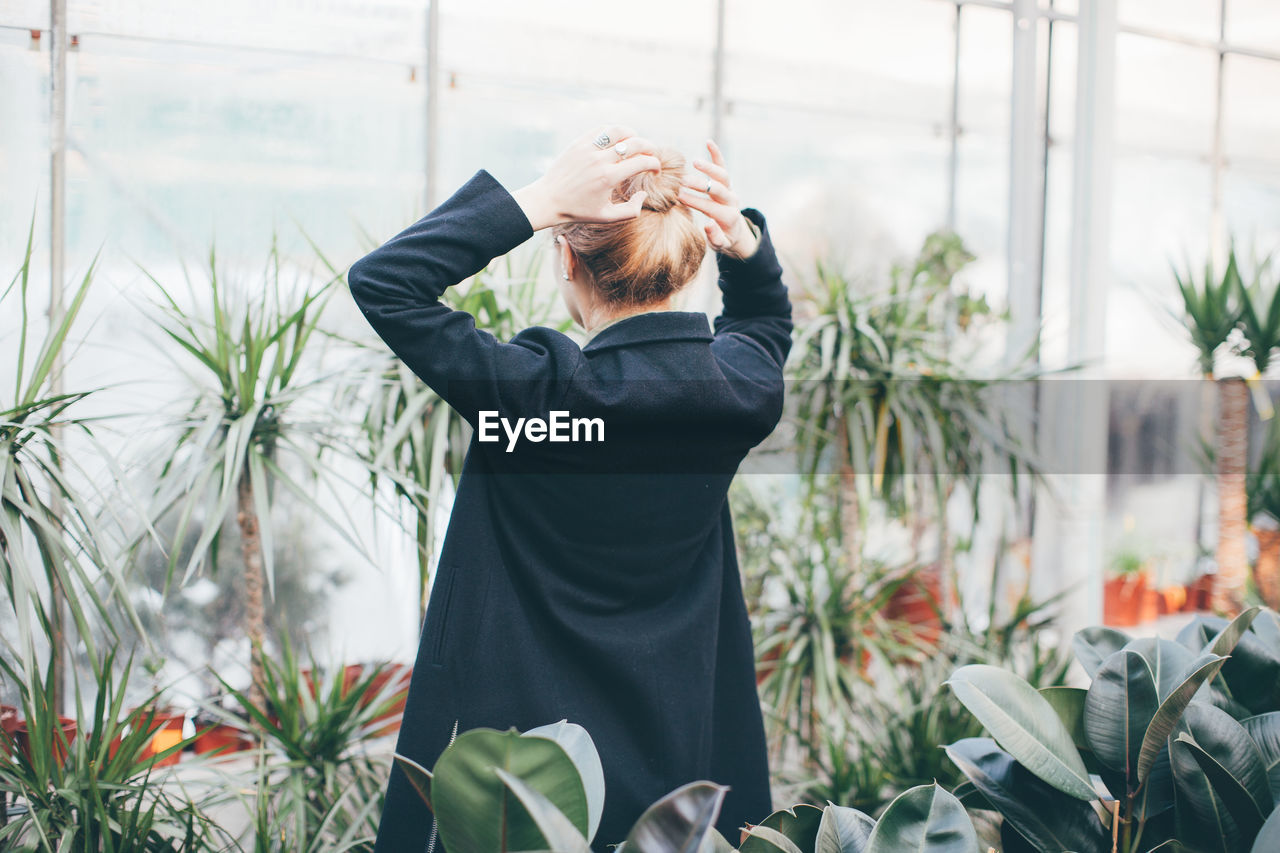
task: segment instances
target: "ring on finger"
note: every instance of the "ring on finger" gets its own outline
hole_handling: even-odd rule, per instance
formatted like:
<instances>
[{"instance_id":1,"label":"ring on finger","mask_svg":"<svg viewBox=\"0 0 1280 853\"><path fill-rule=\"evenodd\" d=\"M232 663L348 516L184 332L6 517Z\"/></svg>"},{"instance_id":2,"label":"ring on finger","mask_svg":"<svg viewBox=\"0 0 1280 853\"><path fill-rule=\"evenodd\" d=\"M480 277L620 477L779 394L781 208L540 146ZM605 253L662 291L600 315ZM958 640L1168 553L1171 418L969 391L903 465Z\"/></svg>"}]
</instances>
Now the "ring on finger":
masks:
<instances>
[{"instance_id":1,"label":"ring on finger","mask_svg":"<svg viewBox=\"0 0 1280 853\"><path fill-rule=\"evenodd\" d=\"M705 192L709 195L711 194L712 186L712 180L709 176Z\"/></svg>"},{"instance_id":2,"label":"ring on finger","mask_svg":"<svg viewBox=\"0 0 1280 853\"><path fill-rule=\"evenodd\" d=\"M603 150L609 147L611 140L609 136L605 133L600 133L592 143L599 149Z\"/></svg>"},{"instance_id":3,"label":"ring on finger","mask_svg":"<svg viewBox=\"0 0 1280 853\"><path fill-rule=\"evenodd\" d=\"M628 148L625 142L619 142L613 146L613 149L618 156L619 159L624 159L627 155Z\"/></svg>"}]
</instances>

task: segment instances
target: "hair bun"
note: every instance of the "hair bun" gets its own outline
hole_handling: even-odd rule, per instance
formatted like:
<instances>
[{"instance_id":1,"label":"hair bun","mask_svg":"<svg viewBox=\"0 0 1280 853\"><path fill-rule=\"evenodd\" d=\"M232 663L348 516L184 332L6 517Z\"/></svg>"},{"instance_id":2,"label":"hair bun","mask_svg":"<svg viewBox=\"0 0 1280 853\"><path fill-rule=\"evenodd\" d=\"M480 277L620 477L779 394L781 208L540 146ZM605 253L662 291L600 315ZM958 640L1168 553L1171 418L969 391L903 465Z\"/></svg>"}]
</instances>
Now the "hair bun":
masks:
<instances>
[{"instance_id":1,"label":"hair bun","mask_svg":"<svg viewBox=\"0 0 1280 853\"><path fill-rule=\"evenodd\" d=\"M614 194L614 201L623 202L632 197L636 192L643 191L648 193L642 207L646 210L664 213L673 208L678 202L685 162L684 157L675 149L663 148L654 153L661 162L661 172L646 171L641 172L622 182Z\"/></svg>"},{"instance_id":2,"label":"hair bun","mask_svg":"<svg viewBox=\"0 0 1280 853\"><path fill-rule=\"evenodd\" d=\"M646 195L640 215L626 220L604 223L574 223L555 226L553 236L563 236L591 276L594 288L610 303L643 306L668 298L695 277L706 253L706 239L702 228L694 221L692 209L678 201L685 165L685 158L676 149L662 148L653 153L661 161L661 170L641 172L621 182L612 195L614 202L623 203L642 190Z\"/></svg>"}]
</instances>

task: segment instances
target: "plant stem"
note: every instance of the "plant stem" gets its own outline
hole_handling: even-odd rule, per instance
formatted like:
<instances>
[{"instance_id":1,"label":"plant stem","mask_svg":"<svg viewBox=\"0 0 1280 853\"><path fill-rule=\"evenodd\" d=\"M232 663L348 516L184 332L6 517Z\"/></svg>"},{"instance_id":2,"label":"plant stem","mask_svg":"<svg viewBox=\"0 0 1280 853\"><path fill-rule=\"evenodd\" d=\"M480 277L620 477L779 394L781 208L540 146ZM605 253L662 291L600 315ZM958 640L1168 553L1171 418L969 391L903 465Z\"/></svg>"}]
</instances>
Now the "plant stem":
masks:
<instances>
[{"instance_id":1,"label":"plant stem","mask_svg":"<svg viewBox=\"0 0 1280 853\"><path fill-rule=\"evenodd\" d=\"M253 487L247 461L237 483L238 503L237 520L241 537L245 590L245 623L246 633L250 641L250 661L251 683L248 694L251 702L258 710L265 712L265 702L263 688L265 677L262 660L265 630L265 617L263 597L263 559L258 516L255 507Z\"/></svg>"}]
</instances>

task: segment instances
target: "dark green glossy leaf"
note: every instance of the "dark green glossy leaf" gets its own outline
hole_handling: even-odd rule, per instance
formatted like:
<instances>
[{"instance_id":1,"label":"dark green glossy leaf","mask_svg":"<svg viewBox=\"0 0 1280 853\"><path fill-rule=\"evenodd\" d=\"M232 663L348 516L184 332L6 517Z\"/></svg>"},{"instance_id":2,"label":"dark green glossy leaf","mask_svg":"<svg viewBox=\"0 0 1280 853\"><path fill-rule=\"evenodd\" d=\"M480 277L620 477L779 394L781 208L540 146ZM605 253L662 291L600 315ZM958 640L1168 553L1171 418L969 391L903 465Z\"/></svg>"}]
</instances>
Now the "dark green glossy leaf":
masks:
<instances>
[{"instance_id":1,"label":"dark green glossy leaf","mask_svg":"<svg viewBox=\"0 0 1280 853\"><path fill-rule=\"evenodd\" d=\"M395 760L405 774L413 788L419 795L427 806L431 809L430 788L432 775L430 771L405 756L395 754Z\"/></svg>"},{"instance_id":2,"label":"dark green glossy leaf","mask_svg":"<svg viewBox=\"0 0 1280 853\"><path fill-rule=\"evenodd\" d=\"M1079 853L1104 853L1110 849L1109 838L1092 806L1058 791L1034 776L988 738L969 738L946 747L947 755L1005 819L1040 850L1075 851Z\"/></svg>"},{"instance_id":3,"label":"dark green glossy leaf","mask_svg":"<svg viewBox=\"0 0 1280 853\"><path fill-rule=\"evenodd\" d=\"M648 808L632 828L625 841L625 853L696 853L708 831L713 825L719 813L727 788L708 782L694 782L681 787L668 794Z\"/></svg>"},{"instance_id":4,"label":"dark green glossy leaf","mask_svg":"<svg viewBox=\"0 0 1280 853\"><path fill-rule=\"evenodd\" d=\"M1280 849L1280 809L1275 809L1267 819L1255 839L1250 853L1274 853Z\"/></svg>"},{"instance_id":5,"label":"dark green glossy leaf","mask_svg":"<svg viewBox=\"0 0 1280 853\"><path fill-rule=\"evenodd\" d=\"M540 792L525 783L519 778L500 768L495 768L494 772L500 779L516 796L526 811L532 818L545 839L547 847L557 853L591 853L588 842L567 817Z\"/></svg>"},{"instance_id":6,"label":"dark green glossy leaf","mask_svg":"<svg viewBox=\"0 0 1280 853\"><path fill-rule=\"evenodd\" d=\"M543 795L584 835L589 817L585 791L574 764L561 746L546 738L523 738L515 729L503 733L492 729L475 729L462 733L441 755L432 771L431 796L441 840L448 850L465 850L474 853L503 853L508 850L546 850L546 842L531 815L494 771L500 767Z\"/></svg>"},{"instance_id":7,"label":"dark green glossy leaf","mask_svg":"<svg viewBox=\"0 0 1280 853\"><path fill-rule=\"evenodd\" d=\"M813 849L815 853L865 853L876 824L872 818L858 810L841 806L829 805L823 812Z\"/></svg>"},{"instance_id":8,"label":"dark green glossy leaf","mask_svg":"<svg viewBox=\"0 0 1280 853\"><path fill-rule=\"evenodd\" d=\"M1077 659L1091 677L1096 673L1097 669L1107 657L1124 647L1132 639L1126 634L1118 630L1101 626L1093 626L1077 632L1073 639L1073 647Z\"/></svg>"},{"instance_id":9,"label":"dark green glossy leaf","mask_svg":"<svg viewBox=\"0 0 1280 853\"><path fill-rule=\"evenodd\" d=\"M960 700L988 730L999 744L1024 766L1052 786L1081 800L1092 800L1096 796L1085 767L1068 731L1052 706L1029 684L1008 671L987 665L972 665L959 668L947 682Z\"/></svg>"},{"instance_id":10,"label":"dark green glossy leaf","mask_svg":"<svg viewBox=\"0 0 1280 853\"><path fill-rule=\"evenodd\" d=\"M1198 658L1189 665L1189 669L1181 683L1163 698L1144 735L1138 760L1137 771L1139 781L1145 779L1157 757L1166 747L1169 736L1188 705L1203 685L1217 675L1226 659L1213 653L1208 653Z\"/></svg>"},{"instance_id":11,"label":"dark green glossy leaf","mask_svg":"<svg viewBox=\"0 0 1280 853\"><path fill-rule=\"evenodd\" d=\"M801 804L789 809L775 811L757 825L778 831L807 853L813 850L824 810L814 806ZM776 853L774 846L762 839L749 838L741 843L739 853Z\"/></svg>"},{"instance_id":12,"label":"dark green glossy leaf","mask_svg":"<svg viewBox=\"0 0 1280 853\"><path fill-rule=\"evenodd\" d=\"M1084 711L1087 692L1085 688L1061 686L1039 688L1039 692L1054 709L1070 734L1073 742L1078 749L1090 749L1084 730Z\"/></svg>"},{"instance_id":13,"label":"dark green glossy leaf","mask_svg":"<svg viewBox=\"0 0 1280 853\"><path fill-rule=\"evenodd\" d=\"M1271 712L1244 719L1241 723L1258 748L1264 764L1274 800L1280 800L1280 712Z\"/></svg>"},{"instance_id":14,"label":"dark green glossy leaf","mask_svg":"<svg viewBox=\"0 0 1280 853\"><path fill-rule=\"evenodd\" d=\"M866 847L867 853L899 853L912 850L934 853L978 853L977 837L971 822L964 808L956 798L935 783L932 787L923 785L907 790L894 799L877 822Z\"/></svg>"},{"instance_id":15,"label":"dark green glossy leaf","mask_svg":"<svg viewBox=\"0 0 1280 853\"><path fill-rule=\"evenodd\" d=\"M1156 686L1147 662L1141 654L1127 649L1112 655L1099 667L1086 696L1084 722L1086 737L1093 752L1104 765L1125 775L1128 793L1137 789L1137 762L1144 734L1158 706Z\"/></svg>"},{"instance_id":16,"label":"dark green glossy leaf","mask_svg":"<svg viewBox=\"0 0 1280 853\"><path fill-rule=\"evenodd\" d=\"M1142 656L1147 663L1153 677L1159 699L1162 701L1181 685L1191 670L1197 656L1179 643L1161 638L1144 637L1132 641L1124 648Z\"/></svg>"}]
</instances>

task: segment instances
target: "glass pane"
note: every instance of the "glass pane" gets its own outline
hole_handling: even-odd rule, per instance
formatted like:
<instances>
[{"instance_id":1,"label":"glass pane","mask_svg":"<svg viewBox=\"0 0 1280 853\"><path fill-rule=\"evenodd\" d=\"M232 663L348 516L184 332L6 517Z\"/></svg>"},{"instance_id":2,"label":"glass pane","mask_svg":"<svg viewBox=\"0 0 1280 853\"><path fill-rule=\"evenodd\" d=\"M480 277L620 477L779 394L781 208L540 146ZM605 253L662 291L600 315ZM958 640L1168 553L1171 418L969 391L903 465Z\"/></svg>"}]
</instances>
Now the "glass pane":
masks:
<instances>
[{"instance_id":1,"label":"glass pane","mask_svg":"<svg viewBox=\"0 0 1280 853\"><path fill-rule=\"evenodd\" d=\"M851 116L890 117L933 124L946 122L949 118L954 44L954 7L931 0L895 0L891 3L851 3L846 0L805 0L788 4L784 16L772 0L742 0L730 4L726 28L726 87L731 99L783 106L802 106L836 110Z\"/></svg>"},{"instance_id":2,"label":"glass pane","mask_svg":"<svg viewBox=\"0 0 1280 853\"><path fill-rule=\"evenodd\" d=\"M1117 39L1116 110L1117 140L1122 149L1156 152L1177 156L1207 156L1212 146L1216 94L1217 54L1211 51L1139 36L1122 34Z\"/></svg>"},{"instance_id":3,"label":"glass pane","mask_svg":"<svg viewBox=\"0 0 1280 853\"><path fill-rule=\"evenodd\" d=\"M1261 256L1280 249L1280 158L1268 164L1250 168L1229 169L1224 173L1223 202L1225 221L1230 232L1249 251L1256 248Z\"/></svg>"},{"instance_id":4,"label":"glass pane","mask_svg":"<svg viewBox=\"0 0 1280 853\"><path fill-rule=\"evenodd\" d=\"M776 109L735 115L727 121L726 134L733 144L731 162L740 177L740 193L745 203L759 208L767 216L781 255L808 265L815 256L851 265L854 270L874 269L887 261L917 250L925 235L945 224L948 144L941 136L894 123L847 119L817 112L783 111Z\"/></svg>"},{"instance_id":5,"label":"glass pane","mask_svg":"<svg viewBox=\"0 0 1280 853\"><path fill-rule=\"evenodd\" d=\"M39 29L48 29L50 17L50 3L45 0L0 0L0 23L16 28Z\"/></svg>"},{"instance_id":6,"label":"glass pane","mask_svg":"<svg viewBox=\"0 0 1280 853\"><path fill-rule=\"evenodd\" d=\"M1245 167L1260 160L1274 162L1280 149L1280 63L1229 54L1224 70L1223 125L1225 154L1230 162L1240 161Z\"/></svg>"},{"instance_id":7,"label":"glass pane","mask_svg":"<svg viewBox=\"0 0 1280 853\"><path fill-rule=\"evenodd\" d=\"M1229 44L1251 47L1280 54L1280 5L1273 0L1228 0L1226 18L1226 37Z\"/></svg>"},{"instance_id":8,"label":"glass pane","mask_svg":"<svg viewBox=\"0 0 1280 853\"><path fill-rule=\"evenodd\" d=\"M460 86L482 86L495 80L516 81L542 91L555 87L590 96L603 89L664 95L669 98L705 95L711 91L717 5L711 0L658 0L634 6L579 0L543 0L534 4L520 0L493 0L483 3L443 0L440 15L441 69Z\"/></svg>"},{"instance_id":9,"label":"glass pane","mask_svg":"<svg viewBox=\"0 0 1280 853\"><path fill-rule=\"evenodd\" d=\"M379 236L421 205L423 149L423 84L407 66L134 41L92 36L76 54L70 94L68 139L78 158L68 167L69 253L91 253L105 237L136 258L202 257L215 237L220 251L257 257L267 246L273 229L296 234L291 216L336 260L354 256L360 246L358 225Z\"/></svg>"},{"instance_id":10,"label":"glass pane","mask_svg":"<svg viewBox=\"0 0 1280 853\"><path fill-rule=\"evenodd\" d=\"M358 3L334 3L323 0L293 0L287 3L263 3L258 0L224 0L215 4L193 0L133 0L123 3L94 0L68 0L69 32L125 35L155 40L289 50L316 54L326 53L420 64L425 48L425 4L411 0L374 0Z\"/></svg>"},{"instance_id":11,"label":"glass pane","mask_svg":"<svg viewBox=\"0 0 1280 853\"><path fill-rule=\"evenodd\" d=\"M35 239L38 245L47 247L49 203L49 55L47 50L32 50L30 35L25 31L0 29L0 115L8 117L0 139L0 226L0 287L6 286L20 263L34 212L36 218ZM39 265L43 259L38 253L35 260Z\"/></svg>"},{"instance_id":12,"label":"glass pane","mask_svg":"<svg viewBox=\"0 0 1280 853\"><path fill-rule=\"evenodd\" d=\"M973 131L1008 137L1011 100L1013 33L1012 17L1008 12L975 6L963 7L960 22L961 30L959 82L959 122L965 133Z\"/></svg>"},{"instance_id":13,"label":"glass pane","mask_svg":"<svg viewBox=\"0 0 1280 853\"><path fill-rule=\"evenodd\" d=\"M1220 24L1220 0L1118 0L1118 23L1153 31L1205 39L1218 40Z\"/></svg>"}]
</instances>

